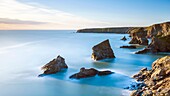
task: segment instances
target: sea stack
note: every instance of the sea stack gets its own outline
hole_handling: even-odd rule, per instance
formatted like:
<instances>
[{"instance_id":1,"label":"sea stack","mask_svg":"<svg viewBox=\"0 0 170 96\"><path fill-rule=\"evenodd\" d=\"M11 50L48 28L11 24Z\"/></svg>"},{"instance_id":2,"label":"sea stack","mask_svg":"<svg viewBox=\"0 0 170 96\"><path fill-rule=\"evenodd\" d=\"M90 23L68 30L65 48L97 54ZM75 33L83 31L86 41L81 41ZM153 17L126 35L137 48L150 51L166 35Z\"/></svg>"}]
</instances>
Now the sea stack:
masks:
<instances>
[{"instance_id":1,"label":"sea stack","mask_svg":"<svg viewBox=\"0 0 170 96\"><path fill-rule=\"evenodd\" d=\"M132 77L136 79L138 80L136 81L141 81L145 83L146 85L146 86L141 88L141 90L139 87L139 89L132 92L131 96L170 96L170 56L165 56L165 57L157 59L152 65L152 69L151 70L147 70L147 68L140 69L142 70L137 74Z\"/></svg>"},{"instance_id":2,"label":"sea stack","mask_svg":"<svg viewBox=\"0 0 170 96\"><path fill-rule=\"evenodd\" d=\"M104 59L115 58L114 52L113 51L111 47L108 39L96 45L92 48L93 52L91 58L94 60L100 60Z\"/></svg>"},{"instance_id":3,"label":"sea stack","mask_svg":"<svg viewBox=\"0 0 170 96\"><path fill-rule=\"evenodd\" d=\"M42 74L54 74L60 71L62 70L60 69L68 68L68 67L65 62L65 59L59 55L60 56L56 56L58 57L54 59L42 67L42 70L44 70L44 73Z\"/></svg>"}]
</instances>

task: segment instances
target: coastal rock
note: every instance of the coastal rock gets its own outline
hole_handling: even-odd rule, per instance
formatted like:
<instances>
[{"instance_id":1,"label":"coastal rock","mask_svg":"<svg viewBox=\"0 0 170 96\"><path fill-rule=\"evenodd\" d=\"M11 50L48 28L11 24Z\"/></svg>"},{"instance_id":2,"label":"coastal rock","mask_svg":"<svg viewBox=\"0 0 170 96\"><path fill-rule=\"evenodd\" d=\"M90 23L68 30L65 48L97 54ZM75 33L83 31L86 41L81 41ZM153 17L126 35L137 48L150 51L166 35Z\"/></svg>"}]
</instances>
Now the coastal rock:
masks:
<instances>
[{"instance_id":1,"label":"coastal rock","mask_svg":"<svg viewBox=\"0 0 170 96\"><path fill-rule=\"evenodd\" d=\"M151 52L152 51L148 48L145 48L145 49L135 52L135 54L143 54Z\"/></svg>"},{"instance_id":2,"label":"coastal rock","mask_svg":"<svg viewBox=\"0 0 170 96\"><path fill-rule=\"evenodd\" d=\"M106 40L97 45L92 48L93 52L91 57L92 57L93 60L100 60L104 59L115 58L113 51L110 45L109 40Z\"/></svg>"},{"instance_id":3,"label":"coastal rock","mask_svg":"<svg viewBox=\"0 0 170 96\"><path fill-rule=\"evenodd\" d=\"M112 74L113 72L106 70L108 71L99 71L93 68L87 69L86 70L83 66L83 68L81 68L79 73L74 74L68 78L71 78L78 79L83 78L92 77L98 75L100 76Z\"/></svg>"},{"instance_id":4,"label":"coastal rock","mask_svg":"<svg viewBox=\"0 0 170 96\"><path fill-rule=\"evenodd\" d=\"M108 75L113 73L115 73L108 70L106 71L98 71L98 74L99 76Z\"/></svg>"},{"instance_id":5,"label":"coastal rock","mask_svg":"<svg viewBox=\"0 0 170 96\"><path fill-rule=\"evenodd\" d=\"M138 47L131 45L129 46L122 46L119 48L124 48L135 49Z\"/></svg>"},{"instance_id":6,"label":"coastal rock","mask_svg":"<svg viewBox=\"0 0 170 96\"><path fill-rule=\"evenodd\" d=\"M147 27L143 27L135 28L132 29L128 32L132 38L130 42L128 43L133 44L147 45L147 48L151 50L147 50L148 51L152 52L150 53L165 52L170 52L170 22L164 22L166 23L155 24L151 26ZM149 46L148 43L148 42L147 38L152 38L151 44L149 44ZM145 50L144 50L142 51L141 52L147 51Z\"/></svg>"},{"instance_id":7,"label":"coastal rock","mask_svg":"<svg viewBox=\"0 0 170 96\"><path fill-rule=\"evenodd\" d=\"M147 38L139 38L140 43L138 44L143 45L148 45L148 41L149 42Z\"/></svg>"},{"instance_id":8,"label":"coastal rock","mask_svg":"<svg viewBox=\"0 0 170 96\"><path fill-rule=\"evenodd\" d=\"M135 37L132 37L132 40L128 43L131 44L137 44L144 45L148 45L148 41L149 42L147 38L146 37L140 38L139 39L136 35Z\"/></svg>"},{"instance_id":9,"label":"coastal rock","mask_svg":"<svg viewBox=\"0 0 170 96\"><path fill-rule=\"evenodd\" d=\"M144 90L138 89L131 94L131 96L170 96L170 56L165 56L165 57L157 59L152 65L152 69L150 70L145 69L147 68L142 69L139 73L133 76L133 78L138 79L136 80L141 81L145 83L146 85L144 89L142 89ZM139 93L141 94L136 94Z\"/></svg>"},{"instance_id":10,"label":"coastal rock","mask_svg":"<svg viewBox=\"0 0 170 96\"><path fill-rule=\"evenodd\" d=\"M152 40L151 44L148 46L151 50L152 53L163 52L170 52L170 35L165 35L167 36L161 36L153 37Z\"/></svg>"},{"instance_id":11,"label":"coastal rock","mask_svg":"<svg viewBox=\"0 0 170 96\"><path fill-rule=\"evenodd\" d=\"M126 41L128 39L124 36L121 40Z\"/></svg>"},{"instance_id":12,"label":"coastal rock","mask_svg":"<svg viewBox=\"0 0 170 96\"><path fill-rule=\"evenodd\" d=\"M65 59L63 57L59 56L56 56L58 57L54 59L42 67L42 70L44 70L44 73L42 74L54 74L58 72L62 69L64 68L68 68L68 67L65 62Z\"/></svg>"}]
</instances>

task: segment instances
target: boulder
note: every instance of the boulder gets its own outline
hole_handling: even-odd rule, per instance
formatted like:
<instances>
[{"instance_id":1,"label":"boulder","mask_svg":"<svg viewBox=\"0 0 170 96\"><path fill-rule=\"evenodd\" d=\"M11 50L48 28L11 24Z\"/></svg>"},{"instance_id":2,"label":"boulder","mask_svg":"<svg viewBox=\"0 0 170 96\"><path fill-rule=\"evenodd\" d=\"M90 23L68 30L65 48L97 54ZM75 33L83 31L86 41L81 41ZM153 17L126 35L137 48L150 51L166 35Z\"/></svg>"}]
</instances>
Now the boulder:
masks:
<instances>
[{"instance_id":1,"label":"boulder","mask_svg":"<svg viewBox=\"0 0 170 96\"><path fill-rule=\"evenodd\" d=\"M65 59L63 57L59 56L56 56L58 57L54 59L42 67L42 70L44 70L44 73L42 74L54 74L60 71L62 70L60 69L68 68L67 64L65 63Z\"/></svg>"},{"instance_id":2,"label":"boulder","mask_svg":"<svg viewBox=\"0 0 170 96\"><path fill-rule=\"evenodd\" d=\"M128 39L124 36L121 40L126 41Z\"/></svg>"},{"instance_id":3,"label":"boulder","mask_svg":"<svg viewBox=\"0 0 170 96\"><path fill-rule=\"evenodd\" d=\"M127 48L132 49L136 49L137 47L133 45L129 45L131 46L122 46L119 48Z\"/></svg>"},{"instance_id":4,"label":"boulder","mask_svg":"<svg viewBox=\"0 0 170 96\"><path fill-rule=\"evenodd\" d=\"M79 73L74 74L69 77L70 78L78 79L82 78L86 78L91 77L98 75L100 76L112 74L113 72L106 70L108 71L99 71L93 68L87 69L86 70L83 66L83 68L81 68Z\"/></svg>"},{"instance_id":5,"label":"boulder","mask_svg":"<svg viewBox=\"0 0 170 96\"><path fill-rule=\"evenodd\" d=\"M92 48L93 52L91 57L92 57L93 60L100 60L104 59L115 58L113 51L111 47L108 39L96 45Z\"/></svg>"},{"instance_id":6,"label":"boulder","mask_svg":"<svg viewBox=\"0 0 170 96\"><path fill-rule=\"evenodd\" d=\"M170 96L170 56L165 56L165 57L157 59L152 65L152 69L150 70L145 69L147 68L142 69L139 73L133 76L133 78L138 79L136 80L141 81L145 83L146 85L144 90L138 89L131 94L131 96L139 96L137 95L142 96ZM140 92L140 94L136 95L136 94Z\"/></svg>"}]
</instances>

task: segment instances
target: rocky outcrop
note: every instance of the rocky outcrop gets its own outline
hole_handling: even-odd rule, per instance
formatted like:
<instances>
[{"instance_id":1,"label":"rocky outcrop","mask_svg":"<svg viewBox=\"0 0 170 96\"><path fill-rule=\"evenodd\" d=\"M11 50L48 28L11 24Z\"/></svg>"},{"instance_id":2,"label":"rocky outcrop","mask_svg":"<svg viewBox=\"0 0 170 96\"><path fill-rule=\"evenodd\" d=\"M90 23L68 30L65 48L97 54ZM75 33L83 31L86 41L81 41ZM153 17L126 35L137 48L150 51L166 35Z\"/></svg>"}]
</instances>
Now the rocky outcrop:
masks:
<instances>
[{"instance_id":1,"label":"rocky outcrop","mask_svg":"<svg viewBox=\"0 0 170 96\"><path fill-rule=\"evenodd\" d=\"M79 33L112 33L125 34L131 29L134 27L114 27L112 28L96 28L82 29L76 31Z\"/></svg>"},{"instance_id":2,"label":"rocky outcrop","mask_svg":"<svg viewBox=\"0 0 170 96\"><path fill-rule=\"evenodd\" d=\"M131 45L129 46L122 46L119 48L123 48L136 49L137 47L138 46Z\"/></svg>"},{"instance_id":3,"label":"rocky outcrop","mask_svg":"<svg viewBox=\"0 0 170 96\"><path fill-rule=\"evenodd\" d=\"M152 53L163 52L170 52L170 35L166 35L168 36L156 36L152 38L152 42L151 43L148 47L150 48Z\"/></svg>"},{"instance_id":4,"label":"rocky outcrop","mask_svg":"<svg viewBox=\"0 0 170 96\"><path fill-rule=\"evenodd\" d=\"M132 38L130 42L128 43L131 44L137 44L144 45L148 45L148 41L146 37L147 36L147 32L144 27L140 27L142 28L135 28L131 30L130 34Z\"/></svg>"},{"instance_id":5,"label":"rocky outcrop","mask_svg":"<svg viewBox=\"0 0 170 96\"><path fill-rule=\"evenodd\" d=\"M65 62L65 59L63 57L59 56L56 56L58 57L54 59L42 67L42 70L45 72L42 74L54 74L60 71L62 70L60 69L68 68L68 67Z\"/></svg>"},{"instance_id":6,"label":"rocky outcrop","mask_svg":"<svg viewBox=\"0 0 170 96\"><path fill-rule=\"evenodd\" d=\"M128 39L124 36L121 40L126 41Z\"/></svg>"},{"instance_id":7,"label":"rocky outcrop","mask_svg":"<svg viewBox=\"0 0 170 96\"><path fill-rule=\"evenodd\" d=\"M164 22L166 23L155 24L151 26L148 27L134 28L127 32L131 35L132 39L129 43L131 44L135 44L146 45L148 44L148 42L147 38L152 38L152 40L151 44L150 44L146 47L151 50L149 51L153 53L162 52L170 52L169 48L170 46L170 39L169 41L170 35L170 22ZM143 52L141 51L142 53L147 50L143 50ZM140 53L139 51L138 53Z\"/></svg>"},{"instance_id":8,"label":"rocky outcrop","mask_svg":"<svg viewBox=\"0 0 170 96\"><path fill-rule=\"evenodd\" d=\"M136 52L134 53L137 54L143 54L151 52L151 49L147 48L144 49Z\"/></svg>"},{"instance_id":9,"label":"rocky outcrop","mask_svg":"<svg viewBox=\"0 0 170 96\"><path fill-rule=\"evenodd\" d=\"M104 59L115 58L113 51L110 45L109 40L106 40L102 42L97 45L96 45L92 48L93 52L91 57L92 57L93 60L100 60Z\"/></svg>"},{"instance_id":10,"label":"rocky outcrop","mask_svg":"<svg viewBox=\"0 0 170 96\"><path fill-rule=\"evenodd\" d=\"M71 76L69 77L71 78L78 79L83 78L92 77L98 75L100 76L112 74L113 72L106 70L108 71L99 71L93 68L87 69L86 70L83 66L83 68L81 68L79 73L74 74Z\"/></svg>"},{"instance_id":11,"label":"rocky outcrop","mask_svg":"<svg viewBox=\"0 0 170 96\"><path fill-rule=\"evenodd\" d=\"M158 59L154 62L153 61L152 68L151 70L147 70L147 68L143 68L139 73L133 76L133 78L134 78L138 81L142 81L147 85L141 88L143 89L139 89L132 92L131 96L170 96L170 56L165 56L165 57Z\"/></svg>"}]
</instances>

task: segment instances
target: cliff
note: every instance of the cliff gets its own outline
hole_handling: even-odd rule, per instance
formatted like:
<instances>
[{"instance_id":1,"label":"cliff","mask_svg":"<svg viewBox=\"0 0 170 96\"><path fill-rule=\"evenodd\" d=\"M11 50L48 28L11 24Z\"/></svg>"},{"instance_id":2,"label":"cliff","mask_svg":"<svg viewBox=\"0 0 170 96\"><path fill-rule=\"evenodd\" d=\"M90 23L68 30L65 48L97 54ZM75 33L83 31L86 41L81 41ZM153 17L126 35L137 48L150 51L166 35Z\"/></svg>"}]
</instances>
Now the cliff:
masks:
<instances>
[{"instance_id":1,"label":"cliff","mask_svg":"<svg viewBox=\"0 0 170 96\"><path fill-rule=\"evenodd\" d=\"M139 73L133 76L133 77L139 81L142 81L147 85L143 87L136 90L132 92L131 96L170 96L170 56L165 56L165 57L157 59L152 65L152 69L151 70L147 70L147 68L143 68Z\"/></svg>"},{"instance_id":2,"label":"cliff","mask_svg":"<svg viewBox=\"0 0 170 96\"><path fill-rule=\"evenodd\" d=\"M83 29L77 30L77 33L112 33L125 34L131 29L134 27L114 27L112 28L97 28Z\"/></svg>"},{"instance_id":3,"label":"cliff","mask_svg":"<svg viewBox=\"0 0 170 96\"><path fill-rule=\"evenodd\" d=\"M132 38L132 40L128 43L133 44L140 44L142 45L140 40L146 41L146 39L148 38L152 38L152 39L151 43L147 46L147 51L149 48L150 52L154 53L161 52L170 52L170 22L164 22L166 23L155 24L151 26L148 27L134 28L128 31L128 32ZM143 45L147 43L148 42L145 42Z\"/></svg>"}]
</instances>

